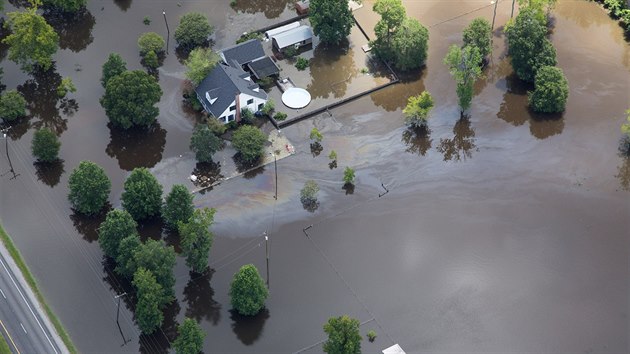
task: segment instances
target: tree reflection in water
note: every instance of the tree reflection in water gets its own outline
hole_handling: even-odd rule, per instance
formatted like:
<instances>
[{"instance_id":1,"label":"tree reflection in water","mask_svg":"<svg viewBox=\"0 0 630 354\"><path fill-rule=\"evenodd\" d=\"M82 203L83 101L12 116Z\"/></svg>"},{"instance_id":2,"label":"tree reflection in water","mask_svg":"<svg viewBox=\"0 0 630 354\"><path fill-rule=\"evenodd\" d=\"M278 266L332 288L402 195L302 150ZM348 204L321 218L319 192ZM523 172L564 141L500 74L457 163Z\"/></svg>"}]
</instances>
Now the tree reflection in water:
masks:
<instances>
[{"instance_id":1,"label":"tree reflection in water","mask_svg":"<svg viewBox=\"0 0 630 354\"><path fill-rule=\"evenodd\" d=\"M107 203L100 212L94 215L86 215L79 213L73 209L73 212L70 216L71 221L72 221L75 228L83 237L83 239L91 243L98 240L98 228L103 221L104 221L107 214L112 208L111 204Z\"/></svg>"},{"instance_id":2,"label":"tree reflection in water","mask_svg":"<svg viewBox=\"0 0 630 354\"><path fill-rule=\"evenodd\" d=\"M418 154L424 156L431 147L432 145L432 140L430 137L431 130L428 128L408 128L402 132L402 141L407 147L405 151L414 154Z\"/></svg>"},{"instance_id":3,"label":"tree reflection in water","mask_svg":"<svg viewBox=\"0 0 630 354\"><path fill-rule=\"evenodd\" d=\"M242 343L249 346L256 342L259 339L266 321L270 316L268 309L264 308L255 316L243 316L234 310L230 310L230 317L233 321L232 325L232 329Z\"/></svg>"},{"instance_id":4,"label":"tree reflection in water","mask_svg":"<svg viewBox=\"0 0 630 354\"><path fill-rule=\"evenodd\" d=\"M450 139L444 139L440 138L440 143L436 149L443 154L444 161L448 161L452 160L456 161L465 160L472 157L472 151L476 149L475 140L475 133L471 126L471 123L467 116L462 116L455 125L453 129L454 137Z\"/></svg>"},{"instance_id":5,"label":"tree reflection in water","mask_svg":"<svg viewBox=\"0 0 630 354\"><path fill-rule=\"evenodd\" d=\"M149 335L141 334L139 338L140 353L154 354L155 353L169 353L171 342L175 340L177 336L177 328L178 324L176 318L181 309L177 300L175 300L163 309L164 319L162 326L153 333Z\"/></svg>"},{"instance_id":6,"label":"tree reflection in water","mask_svg":"<svg viewBox=\"0 0 630 354\"><path fill-rule=\"evenodd\" d=\"M115 4L124 12L126 12L130 7L132 3L132 0L114 0L114 4Z\"/></svg>"},{"instance_id":7,"label":"tree reflection in water","mask_svg":"<svg viewBox=\"0 0 630 354\"><path fill-rule=\"evenodd\" d=\"M210 283L215 270L211 269L200 276L195 273L190 272L190 279L184 290L184 301L187 305L186 312L186 317L193 318L198 321L205 320L211 321L213 325L217 325L221 318L221 305L213 299L214 291ZM193 275L198 277L194 278L193 279Z\"/></svg>"},{"instance_id":8,"label":"tree reflection in water","mask_svg":"<svg viewBox=\"0 0 630 354\"><path fill-rule=\"evenodd\" d=\"M236 0L236 5L232 7L236 11L250 13L258 13L262 12L266 18L270 19L277 18L289 5L295 2L292 0Z\"/></svg>"},{"instance_id":9,"label":"tree reflection in water","mask_svg":"<svg viewBox=\"0 0 630 354\"><path fill-rule=\"evenodd\" d=\"M36 175L39 180L50 187L55 187L59 183L61 175L65 172L64 167L64 160L58 159L51 162L36 162L33 164L36 169Z\"/></svg>"},{"instance_id":10,"label":"tree reflection in water","mask_svg":"<svg viewBox=\"0 0 630 354\"><path fill-rule=\"evenodd\" d=\"M150 168L154 166L161 160L166 142L166 130L162 128L157 121L148 128L133 128L125 130L114 127L111 123L107 123L110 131L110 142L106 148L106 152L108 156L116 158L121 169L130 171L138 167L145 167Z\"/></svg>"},{"instance_id":11,"label":"tree reflection in water","mask_svg":"<svg viewBox=\"0 0 630 354\"><path fill-rule=\"evenodd\" d=\"M622 156L622 163L617 167L618 171L617 175L614 177L618 178L621 188L626 191L630 191L630 157Z\"/></svg>"},{"instance_id":12,"label":"tree reflection in water","mask_svg":"<svg viewBox=\"0 0 630 354\"><path fill-rule=\"evenodd\" d=\"M50 9L45 9L44 16L47 22L52 26L59 36L59 45L60 49L69 49L74 52L79 52L85 49L88 45L92 43L94 39L92 32L95 22L94 16L85 8L84 8L75 13L64 13Z\"/></svg>"}]
</instances>

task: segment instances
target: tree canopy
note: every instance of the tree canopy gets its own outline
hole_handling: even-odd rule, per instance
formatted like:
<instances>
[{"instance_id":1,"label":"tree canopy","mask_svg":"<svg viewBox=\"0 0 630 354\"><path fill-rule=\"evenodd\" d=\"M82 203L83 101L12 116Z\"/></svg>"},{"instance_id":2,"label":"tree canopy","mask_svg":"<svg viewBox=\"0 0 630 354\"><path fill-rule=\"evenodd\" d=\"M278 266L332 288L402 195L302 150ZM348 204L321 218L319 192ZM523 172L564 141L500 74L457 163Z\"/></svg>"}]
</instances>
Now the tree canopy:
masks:
<instances>
[{"instance_id":1,"label":"tree canopy","mask_svg":"<svg viewBox=\"0 0 630 354\"><path fill-rule=\"evenodd\" d=\"M136 289L137 302L135 316L139 327L144 334L151 334L161 326L164 318L161 309L162 305L161 300L162 288L151 271L144 268L138 268L133 277L133 284Z\"/></svg>"},{"instance_id":2,"label":"tree canopy","mask_svg":"<svg viewBox=\"0 0 630 354\"><path fill-rule=\"evenodd\" d=\"M176 354L199 354L203 349L203 341L205 334L195 320L190 318L185 318L183 323L178 326L178 337L173 343L173 347L175 348Z\"/></svg>"},{"instance_id":3,"label":"tree canopy","mask_svg":"<svg viewBox=\"0 0 630 354\"><path fill-rule=\"evenodd\" d=\"M452 45L449 50L443 62L450 68L448 69L455 80L457 86L456 90L458 98L458 103L462 112L470 107L474 90L474 83L481 75L481 65L482 57L477 46L466 46L462 49L456 45Z\"/></svg>"},{"instance_id":4,"label":"tree canopy","mask_svg":"<svg viewBox=\"0 0 630 354\"><path fill-rule=\"evenodd\" d=\"M57 160L61 144L56 134L48 128L44 127L36 131L34 134L32 142L32 152L35 157L40 161L45 162L51 162Z\"/></svg>"},{"instance_id":5,"label":"tree canopy","mask_svg":"<svg viewBox=\"0 0 630 354\"><path fill-rule=\"evenodd\" d=\"M111 78L107 82L105 94L100 101L101 105L105 108L106 113L112 123L117 126L126 129L136 126L149 126L154 123L159 113L159 109L154 106L160 99L162 95L162 91L155 78L143 71L139 70L127 71Z\"/></svg>"},{"instance_id":6,"label":"tree canopy","mask_svg":"<svg viewBox=\"0 0 630 354\"><path fill-rule=\"evenodd\" d=\"M90 161L81 161L79 165L71 172L69 179L69 193L68 197L74 209L80 213L90 215L99 212L103 207L107 201L111 188L111 183L104 170L96 164Z\"/></svg>"},{"instance_id":7,"label":"tree canopy","mask_svg":"<svg viewBox=\"0 0 630 354\"><path fill-rule=\"evenodd\" d=\"M546 38L547 28L537 19L535 10L529 8L525 8L520 11L513 24L506 29L508 48L508 53L511 57L512 66L515 72L520 79L528 82L534 81L537 70L543 66L556 66L556 51L550 41Z\"/></svg>"},{"instance_id":8,"label":"tree canopy","mask_svg":"<svg viewBox=\"0 0 630 354\"><path fill-rule=\"evenodd\" d=\"M214 154L221 149L223 143L208 127L207 125L200 125L195 128L191 137L190 144L190 148L195 154L197 161L202 162L211 162Z\"/></svg>"},{"instance_id":9,"label":"tree canopy","mask_svg":"<svg viewBox=\"0 0 630 354\"><path fill-rule=\"evenodd\" d=\"M350 167L346 167L344 170L343 182L346 184L353 184L355 179L355 173L354 169Z\"/></svg>"},{"instance_id":10,"label":"tree canopy","mask_svg":"<svg viewBox=\"0 0 630 354\"><path fill-rule=\"evenodd\" d=\"M244 125L237 129L233 135L232 144L236 150L240 153L244 161L249 162L253 162L259 159L262 155L264 151L264 146L267 138L263 132L259 128L248 125Z\"/></svg>"},{"instance_id":11,"label":"tree canopy","mask_svg":"<svg viewBox=\"0 0 630 354\"><path fill-rule=\"evenodd\" d=\"M117 259L119 255L119 249L121 241L128 236L135 235L137 232L137 224L130 214L127 211L119 209L113 209L107 213L105 220L101 224L98 229L98 240L101 248L106 255L114 259Z\"/></svg>"},{"instance_id":12,"label":"tree canopy","mask_svg":"<svg viewBox=\"0 0 630 354\"><path fill-rule=\"evenodd\" d=\"M214 235L209 229L214 222L215 209L204 208L202 209L196 209L191 217L185 222L179 221L178 226L181 241L181 245L183 252L186 257L186 263L195 273L202 273L208 266L208 258Z\"/></svg>"},{"instance_id":13,"label":"tree canopy","mask_svg":"<svg viewBox=\"0 0 630 354\"><path fill-rule=\"evenodd\" d=\"M194 209L193 200L193 196L184 185L177 184L172 187L171 191L165 199L165 203L162 209L162 217L167 226L172 229L177 227L178 222L186 222L192 217Z\"/></svg>"},{"instance_id":14,"label":"tree canopy","mask_svg":"<svg viewBox=\"0 0 630 354\"><path fill-rule=\"evenodd\" d=\"M175 31L174 35L175 39L180 46L191 49L198 46L204 45L207 41L209 37L213 32L213 28L210 24L207 17L203 14L198 12L193 12L185 14L181 19L180 22Z\"/></svg>"},{"instance_id":15,"label":"tree canopy","mask_svg":"<svg viewBox=\"0 0 630 354\"><path fill-rule=\"evenodd\" d=\"M9 90L0 95L0 118L5 121L12 121L18 118L26 116L26 107L27 103L23 96L16 90Z\"/></svg>"},{"instance_id":16,"label":"tree canopy","mask_svg":"<svg viewBox=\"0 0 630 354\"><path fill-rule=\"evenodd\" d=\"M473 46L477 47L482 58L485 58L492 53L492 40L491 25L488 20L481 18L475 18L463 32L463 38L464 46Z\"/></svg>"},{"instance_id":17,"label":"tree canopy","mask_svg":"<svg viewBox=\"0 0 630 354\"><path fill-rule=\"evenodd\" d=\"M162 186L147 168L135 168L124 182L124 190L121 197L122 205L135 220L141 220L160 214L162 203Z\"/></svg>"},{"instance_id":18,"label":"tree canopy","mask_svg":"<svg viewBox=\"0 0 630 354\"><path fill-rule=\"evenodd\" d=\"M331 317L323 327L325 332L329 337L323 345L323 351L328 354L361 354L361 342L362 338L359 331L360 324L358 320L351 318L346 315L338 317Z\"/></svg>"},{"instance_id":19,"label":"tree canopy","mask_svg":"<svg viewBox=\"0 0 630 354\"><path fill-rule=\"evenodd\" d=\"M409 97L407 105L403 110L403 114L405 115L405 123L412 128L427 128L427 123L428 115L433 107L434 105L433 99L428 91L423 91L421 94Z\"/></svg>"},{"instance_id":20,"label":"tree canopy","mask_svg":"<svg viewBox=\"0 0 630 354\"><path fill-rule=\"evenodd\" d=\"M116 258L115 258L117 266L116 265L115 271L119 274L128 278L132 277L137 269L135 260L134 255L138 249L143 245L139 237L136 233L127 236L122 239L119 244Z\"/></svg>"},{"instance_id":21,"label":"tree canopy","mask_svg":"<svg viewBox=\"0 0 630 354\"><path fill-rule=\"evenodd\" d=\"M1 41L9 46L9 51L8 58L21 66L21 69L28 72L33 72L37 67L47 71L53 64L52 57L56 52L58 48L59 38L53 27L49 25L43 17L36 13L37 8L33 7L22 12L11 12L7 14L8 18L5 26L10 29L11 33Z\"/></svg>"},{"instance_id":22,"label":"tree canopy","mask_svg":"<svg viewBox=\"0 0 630 354\"><path fill-rule=\"evenodd\" d=\"M126 67L126 63L119 54L115 53L110 53L108 59L103 65L102 70L102 74L101 83L104 88L109 80L110 79L127 71Z\"/></svg>"},{"instance_id":23,"label":"tree canopy","mask_svg":"<svg viewBox=\"0 0 630 354\"><path fill-rule=\"evenodd\" d=\"M239 271L234 276L230 286L229 294L231 299L231 303L234 309L240 314L250 316L256 315L264 306L264 302L268 296L268 292L263 280L260 276L256 267L252 263L241 267Z\"/></svg>"},{"instance_id":24,"label":"tree canopy","mask_svg":"<svg viewBox=\"0 0 630 354\"><path fill-rule=\"evenodd\" d=\"M405 19L392 37L391 46L393 54L391 59L395 67L404 71L415 69L421 67L425 62L427 57L429 33L427 29L418 20L411 18L405 18Z\"/></svg>"},{"instance_id":25,"label":"tree canopy","mask_svg":"<svg viewBox=\"0 0 630 354\"><path fill-rule=\"evenodd\" d=\"M144 268L150 271L155 275L157 281L161 286L163 291L160 303L164 304L169 303L173 299L174 293L173 287L175 283L175 278L173 274L173 269L176 262L176 255L173 246L166 246L163 240L158 240L148 239L145 243L136 248L133 254L133 260L132 267L135 273L137 269Z\"/></svg>"},{"instance_id":26,"label":"tree canopy","mask_svg":"<svg viewBox=\"0 0 630 354\"><path fill-rule=\"evenodd\" d=\"M373 6L373 11L379 14L381 18L375 26L374 30L376 38L371 45L375 54L384 60L391 60L393 57L393 51L391 43L391 38L395 33L399 26L402 24L406 17L406 12L401 0L377 0Z\"/></svg>"},{"instance_id":27,"label":"tree canopy","mask_svg":"<svg viewBox=\"0 0 630 354\"><path fill-rule=\"evenodd\" d=\"M187 69L185 75L194 85L198 85L216 66L221 58L215 52L208 48L197 48L192 50L188 58L185 62Z\"/></svg>"},{"instance_id":28,"label":"tree canopy","mask_svg":"<svg viewBox=\"0 0 630 354\"><path fill-rule=\"evenodd\" d=\"M62 12L71 13L76 12L80 10L86 6L88 0L43 0L43 5L51 7Z\"/></svg>"},{"instance_id":29,"label":"tree canopy","mask_svg":"<svg viewBox=\"0 0 630 354\"><path fill-rule=\"evenodd\" d=\"M563 72L560 68L549 66L542 66L537 72L535 80L535 87L534 91L529 93L529 105L535 112L548 113L555 113L564 111L569 93L568 83Z\"/></svg>"},{"instance_id":30,"label":"tree canopy","mask_svg":"<svg viewBox=\"0 0 630 354\"><path fill-rule=\"evenodd\" d=\"M150 52L159 53L163 51L165 46L165 42L163 38L158 34L154 32L146 32L141 35L138 40L138 45L140 50L140 54L143 56Z\"/></svg>"},{"instance_id":31,"label":"tree canopy","mask_svg":"<svg viewBox=\"0 0 630 354\"><path fill-rule=\"evenodd\" d=\"M311 0L309 8L309 19L313 28L314 34L318 36L323 43L337 45L350 34L351 29L354 24L354 20L347 0Z\"/></svg>"}]
</instances>

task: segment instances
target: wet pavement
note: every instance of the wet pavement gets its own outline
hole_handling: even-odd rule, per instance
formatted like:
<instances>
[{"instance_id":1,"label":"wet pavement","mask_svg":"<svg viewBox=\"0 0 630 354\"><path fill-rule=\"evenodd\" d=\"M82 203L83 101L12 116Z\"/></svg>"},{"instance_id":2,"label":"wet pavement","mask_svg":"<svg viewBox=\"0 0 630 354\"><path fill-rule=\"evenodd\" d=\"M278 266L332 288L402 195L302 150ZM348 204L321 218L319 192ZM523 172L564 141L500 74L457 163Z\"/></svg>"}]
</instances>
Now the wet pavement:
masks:
<instances>
[{"instance_id":1,"label":"wet pavement","mask_svg":"<svg viewBox=\"0 0 630 354\"><path fill-rule=\"evenodd\" d=\"M491 19L493 9L484 2L405 2L408 13L430 28L429 59L423 71L402 76L404 82L282 130L295 147L296 154L278 161L278 199L274 199L276 174L270 165L223 183L195 197L195 205L217 207L215 240L210 257L212 272L203 276L189 274L181 256L175 269L177 301L166 309L164 328L153 336L140 336L133 319L131 298L124 297L119 328L116 323L116 296L130 287L111 273L111 265L103 262L94 230L102 219L74 215L66 199L68 173L84 158L103 165L112 181L111 205L118 206L122 185L132 167L151 167L168 191L173 183L188 183L188 175L200 170L216 179L223 172L214 166L196 166L187 144L197 118L181 105L183 69L170 42L169 54L158 74L163 91L158 123L147 135L112 131L98 102L103 90L99 82L102 63L110 51L120 51L130 68L140 68L136 38L143 31L166 32L160 9L149 1L127 1L92 1L77 30L65 30L55 72L31 77L21 74L0 47L5 86L17 88L28 97L32 116L10 130L9 153L17 178L8 173L0 179L0 218L39 281L41 289L81 352L163 352L176 334L176 323L186 316L197 318L206 333L204 352L319 352L326 318L345 313L360 319L362 334L373 328L379 335L375 343L363 342L364 352L377 352L397 342L408 352L626 352L628 348L628 254L630 247L630 161L617 155L618 132L630 99L630 48L617 24L593 2L559 1L552 39L571 88L566 113L553 118L533 115L526 108L526 87L513 78L500 29L510 15L510 2L498 4L493 59L476 88L471 112L462 118L456 105L455 85L441 61L450 45L461 42L461 31L476 15ZM258 28L294 16L286 1L237 1L238 14L222 2L163 3L172 30L180 14L197 9L208 14L217 29L216 49L232 43L246 28ZM243 264L254 263L266 278L264 232L270 234L270 294L266 311L251 319L232 314L227 293L232 274ZM29 150L32 130L46 124L61 134L63 162L50 166L35 166ZM407 131L400 111L409 96L429 89L436 101L427 132ZM320 184L319 207L312 212L302 209L298 192L309 178ZM52 87L63 76L72 76L78 92L58 101ZM321 154L312 154L307 136L314 125L324 134ZM344 166L352 166L358 175L354 190L343 189L342 175ZM161 237L160 221L141 224L142 237ZM338 153L337 168L330 168L327 156L332 148ZM167 243L178 246L176 236L163 233ZM0 163L2 174L10 170L5 156ZM150 27L142 24L144 15L153 18Z\"/></svg>"}]
</instances>

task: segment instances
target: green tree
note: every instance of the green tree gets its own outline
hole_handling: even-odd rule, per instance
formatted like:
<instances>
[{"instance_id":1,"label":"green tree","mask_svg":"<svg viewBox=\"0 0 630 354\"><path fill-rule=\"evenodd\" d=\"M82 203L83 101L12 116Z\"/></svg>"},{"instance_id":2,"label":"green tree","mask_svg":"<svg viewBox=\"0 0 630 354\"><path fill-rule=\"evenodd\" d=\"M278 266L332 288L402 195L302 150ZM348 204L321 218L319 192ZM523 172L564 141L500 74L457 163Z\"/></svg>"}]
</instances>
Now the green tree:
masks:
<instances>
[{"instance_id":1,"label":"green tree","mask_svg":"<svg viewBox=\"0 0 630 354\"><path fill-rule=\"evenodd\" d=\"M421 67L425 62L427 57L429 33L427 29L417 20L410 18L406 18L392 37L391 42L391 46L393 54L391 59L394 66L403 71L411 70Z\"/></svg>"},{"instance_id":2,"label":"green tree","mask_svg":"<svg viewBox=\"0 0 630 354\"><path fill-rule=\"evenodd\" d=\"M32 142L32 152L35 157L40 161L45 162L51 162L57 160L61 144L58 138L55 133L48 128L44 127L36 131L34 134Z\"/></svg>"},{"instance_id":3,"label":"green tree","mask_svg":"<svg viewBox=\"0 0 630 354\"><path fill-rule=\"evenodd\" d=\"M62 98L66 96L68 92L72 92L72 93L76 92L76 88L72 81L73 80L69 77L64 77L61 81L60 85L57 88L57 93L60 98Z\"/></svg>"},{"instance_id":4,"label":"green tree","mask_svg":"<svg viewBox=\"0 0 630 354\"><path fill-rule=\"evenodd\" d=\"M381 15L381 20L378 21L374 29L376 38L371 44L372 49L377 56L384 60L393 60L392 37L396 32L399 26L402 24L406 17L406 12L401 0L377 0L373 6L373 11Z\"/></svg>"},{"instance_id":5,"label":"green tree","mask_svg":"<svg viewBox=\"0 0 630 354\"><path fill-rule=\"evenodd\" d=\"M153 51L148 51L144 56L143 61L144 59L144 64L147 68L151 69L155 69L159 67L159 62L157 54Z\"/></svg>"},{"instance_id":6,"label":"green tree","mask_svg":"<svg viewBox=\"0 0 630 354\"><path fill-rule=\"evenodd\" d=\"M481 55L482 59L491 54L492 50L492 41L491 24L485 18L475 18L463 32L463 38L464 46L473 46L477 47Z\"/></svg>"},{"instance_id":7,"label":"green tree","mask_svg":"<svg viewBox=\"0 0 630 354\"><path fill-rule=\"evenodd\" d=\"M1 41L9 46L9 51L8 58L21 66L21 69L28 72L33 72L37 67L47 71L52 65L52 57L58 49L59 37L53 28L48 24L44 18L36 13L37 8L33 7L22 12L12 12L7 14L8 18L4 26L12 32Z\"/></svg>"},{"instance_id":8,"label":"green tree","mask_svg":"<svg viewBox=\"0 0 630 354\"><path fill-rule=\"evenodd\" d=\"M254 162L260 158L264 151L264 146L267 138L263 132L259 128L248 125L244 125L237 129L233 135L232 144L237 151L241 154L242 159L246 162Z\"/></svg>"},{"instance_id":9,"label":"green tree","mask_svg":"<svg viewBox=\"0 0 630 354\"><path fill-rule=\"evenodd\" d=\"M207 17L203 14L198 12L192 12L186 14L182 17L178 26L175 31L174 37L179 45L186 48L191 49L198 46L204 45L207 41L209 37L213 32L213 28L210 24Z\"/></svg>"},{"instance_id":10,"label":"green tree","mask_svg":"<svg viewBox=\"0 0 630 354\"><path fill-rule=\"evenodd\" d=\"M159 53L163 51L165 46L165 42L163 38L158 34L154 32L146 32L141 35L138 40L138 44L140 51L140 55L144 56L150 52Z\"/></svg>"},{"instance_id":11,"label":"green tree","mask_svg":"<svg viewBox=\"0 0 630 354\"><path fill-rule=\"evenodd\" d=\"M98 240L101 248L104 254L114 259L117 259L119 255L119 248L122 240L127 237L137 234L137 224L130 214L124 210L118 209L113 209L107 213L105 220L101 224L98 229Z\"/></svg>"},{"instance_id":12,"label":"green tree","mask_svg":"<svg viewBox=\"0 0 630 354\"><path fill-rule=\"evenodd\" d=\"M312 143L319 143L323 140L323 136L316 127L313 127L310 133L309 137Z\"/></svg>"},{"instance_id":13,"label":"green tree","mask_svg":"<svg viewBox=\"0 0 630 354\"><path fill-rule=\"evenodd\" d=\"M185 318L183 323L178 326L178 338L173 342L173 346L177 354L199 354L203 349L203 341L205 334L195 320L190 318Z\"/></svg>"},{"instance_id":14,"label":"green tree","mask_svg":"<svg viewBox=\"0 0 630 354\"><path fill-rule=\"evenodd\" d=\"M108 59L103 65L102 70L102 74L101 83L104 88L109 80L110 79L127 71L126 67L126 63L119 54L115 53L110 53Z\"/></svg>"},{"instance_id":15,"label":"green tree","mask_svg":"<svg viewBox=\"0 0 630 354\"><path fill-rule=\"evenodd\" d=\"M186 257L186 264L190 267L193 272L202 273L208 266L208 258L214 236L209 229L214 222L215 209L204 208L202 209L196 209L191 217L185 222L179 221L178 228L181 240L181 245L183 253Z\"/></svg>"},{"instance_id":16,"label":"green tree","mask_svg":"<svg viewBox=\"0 0 630 354\"><path fill-rule=\"evenodd\" d=\"M331 317L323 327L325 332L328 336L327 340L323 345L323 351L328 354L361 354L361 342L362 338L359 331L360 324L358 320L351 318L346 315L338 317Z\"/></svg>"},{"instance_id":17,"label":"green tree","mask_svg":"<svg viewBox=\"0 0 630 354\"><path fill-rule=\"evenodd\" d=\"M26 105L27 103L23 96L16 90L10 90L3 93L0 97L0 117L5 121L12 121L18 118L22 117L26 115Z\"/></svg>"},{"instance_id":18,"label":"green tree","mask_svg":"<svg viewBox=\"0 0 630 354\"><path fill-rule=\"evenodd\" d=\"M457 85L456 91L458 96L458 103L462 112L470 107L474 90L474 83L481 75L481 66L482 57L477 46L467 46L462 49L456 45L452 45L449 50L443 62L449 67L449 71L455 80Z\"/></svg>"},{"instance_id":19,"label":"green tree","mask_svg":"<svg viewBox=\"0 0 630 354\"><path fill-rule=\"evenodd\" d=\"M100 101L101 105L105 108L106 114L114 125L127 129L133 126L149 126L153 124L159 113L159 109L154 106L160 99L162 95L162 91L155 78L143 71L137 70L132 71L127 71L111 78L107 82L105 94Z\"/></svg>"},{"instance_id":20,"label":"green tree","mask_svg":"<svg viewBox=\"0 0 630 354\"><path fill-rule=\"evenodd\" d=\"M275 109L275 104L273 100L272 99L268 99L263 106L263 107L261 110L262 113L268 116L271 116L271 114Z\"/></svg>"},{"instance_id":21,"label":"green tree","mask_svg":"<svg viewBox=\"0 0 630 354\"><path fill-rule=\"evenodd\" d=\"M87 4L87 0L43 0L43 4L46 6L49 6L57 10L68 13L73 13L85 8L86 4Z\"/></svg>"},{"instance_id":22,"label":"green tree","mask_svg":"<svg viewBox=\"0 0 630 354\"><path fill-rule=\"evenodd\" d=\"M184 222L188 220L192 217L194 209L193 200L193 196L184 185L177 184L172 187L171 192L166 196L165 203L162 209L162 216L164 221L168 227L173 229L176 228L179 222Z\"/></svg>"},{"instance_id":23,"label":"green tree","mask_svg":"<svg viewBox=\"0 0 630 354\"><path fill-rule=\"evenodd\" d=\"M163 290L159 283L156 281L156 277L148 269L140 268L134 273L133 282L137 292L136 319L139 327L144 334L150 334L156 331L162 325L163 319L163 315L161 308L164 304L161 303Z\"/></svg>"},{"instance_id":24,"label":"green tree","mask_svg":"<svg viewBox=\"0 0 630 354\"><path fill-rule=\"evenodd\" d=\"M198 85L216 66L221 58L215 52L208 48L197 48L192 50L188 58L185 62L187 69L185 75L194 85Z\"/></svg>"},{"instance_id":25,"label":"green tree","mask_svg":"<svg viewBox=\"0 0 630 354\"><path fill-rule=\"evenodd\" d=\"M241 315L252 316L257 314L264 306L265 301L268 296L268 291L256 267L252 263L241 267L239 271L235 274L231 283L229 293L231 300L232 307Z\"/></svg>"},{"instance_id":26,"label":"green tree","mask_svg":"<svg viewBox=\"0 0 630 354\"><path fill-rule=\"evenodd\" d=\"M74 169L69 177L69 193L68 197L74 209L80 213L89 215L97 213L101 210L107 201L111 188L111 183L104 170L96 164L90 161L81 161L79 165Z\"/></svg>"},{"instance_id":27,"label":"green tree","mask_svg":"<svg viewBox=\"0 0 630 354\"><path fill-rule=\"evenodd\" d=\"M335 150L331 150L331 151L328 156L330 160L335 161L337 160L337 154Z\"/></svg>"},{"instance_id":28,"label":"green tree","mask_svg":"<svg viewBox=\"0 0 630 354\"><path fill-rule=\"evenodd\" d=\"M566 103L569 93L568 83L563 72L560 68L549 66L543 66L537 72L535 80L535 87L534 91L529 93L529 104L533 111L544 113L552 113L561 112L565 110Z\"/></svg>"},{"instance_id":29,"label":"green tree","mask_svg":"<svg viewBox=\"0 0 630 354\"><path fill-rule=\"evenodd\" d=\"M312 180L307 180L304 185L300 192L300 200L302 204L307 206L310 205L317 204L317 195L319 191L319 187L316 182Z\"/></svg>"},{"instance_id":30,"label":"green tree","mask_svg":"<svg viewBox=\"0 0 630 354\"><path fill-rule=\"evenodd\" d=\"M123 276L128 278L132 278L137 268L134 256L137 251L142 247L142 243L136 232L123 238L120 242L117 250L117 254L115 258L117 266L114 271Z\"/></svg>"},{"instance_id":31,"label":"green tree","mask_svg":"<svg viewBox=\"0 0 630 354\"><path fill-rule=\"evenodd\" d=\"M403 110L403 114L405 115L405 122L409 127L416 128L426 128L427 124L428 116L434 105L432 97L428 91L424 91L419 95L409 97L407 105Z\"/></svg>"},{"instance_id":32,"label":"green tree","mask_svg":"<svg viewBox=\"0 0 630 354\"><path fill-rule=\"evenodd\" d=\"M350 34L351 29L354 24L354 19L347 0L311 0L309 10L309 19L315 33L323 43L328 44L337 45Z\"/></svg>"},{"instance_id":33,"label":"green tree","mask_svg":"<svg viewBox=\"0 0 630 354\"><path fill-rule=\"evenodd\" d=\"M350 167L346 167L344 171L343 181L346 185L350 184L354 184L355 176L355 170Z\"/></svg>"},{"instance_id":34,"label":"green tree","mask_svg":"<svg viewBox=\"0 0 630 354\"><path fill-rule=\"evenodd\" d=\"M535 12L536 16L540 23L546 26L547 24L547 16L555 6L557 0L518 0L520 10L527 8Z\"/></svg>"},{"instance_id":35,"label":"green tree","mask_svg":"<svg viewBox=\"0 0 630 354\"><path fill-rule=\"evenodd\" d=\"M211 162L214 154L222 148L222 141L209 129L207 125L199 125L194 130L190 142L190 148L195 154L197 161L202 162Z\"/></svg>"},{"instance_id":36,"label":"green tree","mask_svg":"<svg viewBox=\"0 0 630 354\"><path fill-rule=\"evenodd\" d=\"M512 66L515 72L520 79L528 82L534 81L536 73L541 66L556 66L556 53L554 48L550 41L546 38L547 28L537 19L535 10L525 8L520 11L513 24L506 29L508 48L508 54L511 56Z\"/></svg>"},{"instance_id":37,"label":"green tree","mask_svg":"<svg viewBox=\"0 0 630 354\"><path fill-rule=\"evenodd\" d=\"M124 183L124 190L121 197L123 208L129 212L135 220L141 220L160 214L162 203L162 186L147 168L135 168L131 173Z\"/></svg>"},{"instance_id":38,"label":"green tree","mask_svg":"<svg viewBox=\"0 0 630 354\"><path fill-rule=\"evenodd\" d=\"M173 274L173 269L176 262L176 255L173 246L166 246L163 240L157 240L149 239L134 251L133 258L132 267L135 267L134 274L138 268L145 268L155 275L157 282L161 285L163 292L160 303L165 304L172 301L174 294L173 287L175 283L175 278Z\"/></svg>"}]
</instances>

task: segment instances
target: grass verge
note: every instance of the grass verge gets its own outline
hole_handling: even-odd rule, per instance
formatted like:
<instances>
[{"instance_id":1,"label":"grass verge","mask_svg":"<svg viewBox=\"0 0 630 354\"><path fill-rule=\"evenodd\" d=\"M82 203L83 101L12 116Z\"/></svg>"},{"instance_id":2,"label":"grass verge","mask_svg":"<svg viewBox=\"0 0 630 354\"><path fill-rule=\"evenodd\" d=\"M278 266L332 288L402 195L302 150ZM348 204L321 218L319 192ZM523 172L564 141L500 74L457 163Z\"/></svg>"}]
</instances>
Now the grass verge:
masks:
<instances>
[{"instance_id":1,"label":"grass verge","mask_svg":"<svg viewBox=\"0 0 630 354\"><path fill-rule=\"evenodd\" d=\"M11 351L9 346L4 337L5 336L0 335L0 354L11 354Z\"/></svg>"},{"instance_id":2,"label":"grass verge","mask_svg":"<svg viewBox=\"0 0 630 354\"><path fill-rule=\"evenodd\" d=\"M34 278L23 260L19 250L17 249L8 235L0 223L0 239L8 251L29 285L37 299L55 328L55 329L70 352L71 353L76 354L77 351L69 336L56 316L49 307L40 291Z\"/></svg>"}]
</instances>

